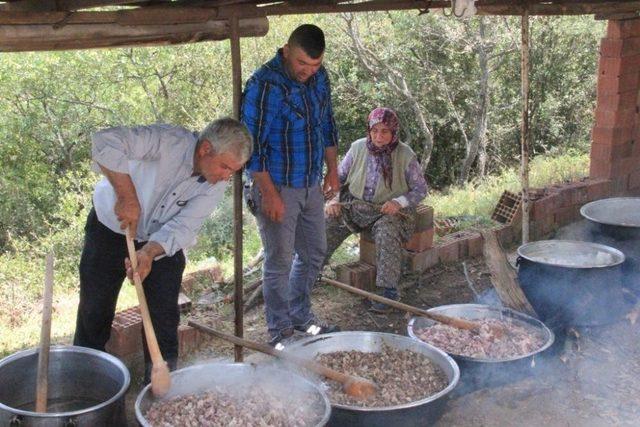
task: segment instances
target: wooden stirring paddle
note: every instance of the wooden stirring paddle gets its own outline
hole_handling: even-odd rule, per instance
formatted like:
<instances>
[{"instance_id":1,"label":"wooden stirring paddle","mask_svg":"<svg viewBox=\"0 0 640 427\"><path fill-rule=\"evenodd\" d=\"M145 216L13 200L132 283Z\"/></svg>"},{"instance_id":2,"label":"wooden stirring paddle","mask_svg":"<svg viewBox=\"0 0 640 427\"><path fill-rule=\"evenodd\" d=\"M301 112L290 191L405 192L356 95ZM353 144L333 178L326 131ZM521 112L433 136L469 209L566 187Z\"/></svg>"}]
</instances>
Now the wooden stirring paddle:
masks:
<instances>
[{"instance_id":1,"label":"wooden stirring paddle","mask_svg":"<svg viewBox=\"0 0 640 427\"><path fill-rule=\"evenodd\" d=\"M133 271L134 284L138 298L141 315L149 353L152 361L151 382L151 387L153 395L157 397L162 397L168 392L171 386L171 380L168 367L161 354L153 326L151 320L142 283L137 272L137 256L132 236L128 226L126 229L126 240L129 257Z\"/></svg>"},{"instance_id":2,"label":"wooden stirring paddle","mask_svg":"<svg viewBox=\"0 0 640 427\"><path fill-rule=\"evenodd\" d=\"M48 393L48 375L50 344L50 337L52 314L52 305L54 265L54 255L51 251L46 258L45 283L43 298L43 306L40 345L38 359L36 386L36 398L35 411L41 413L47 413Z\"/></svg>"},{"instance_id":3,"label":"wooden stirring paddle","mask_svg":"<svg viewBox=\"0 0 640 427\"><path fill-rule=\"evenodd\" d=\"M481 326L478 323L459 318L432 313L404 303L383 297L326 277L321 276L320 280L328 284L358 295L362 296L366 298L386 304L400 310L428 318L437 322L442 323L460 329L469 330L478 334ZM505 333L504 329L494 325L491 325L491 332L498 338Z\"/></svg>"},{"instance_id":4,"label":"wooden stirring paddle","mask_svg":"<svg viewBox=\"0 0 640 427\"><path fill-rule=\"evenodd\" d=\"M193 327L206 333L225 340L237 345L241 346L282 359L303 367L315 373L342 384L344 393L358 400L363 400L373 395L377 392L377 386L372 382L366 379L360 377L339 372L316 362L295 356L283 351L277 350L265 344L258 343L221 332L200 323L191 320L187 323Z\"/></svg>"}]
</instances>

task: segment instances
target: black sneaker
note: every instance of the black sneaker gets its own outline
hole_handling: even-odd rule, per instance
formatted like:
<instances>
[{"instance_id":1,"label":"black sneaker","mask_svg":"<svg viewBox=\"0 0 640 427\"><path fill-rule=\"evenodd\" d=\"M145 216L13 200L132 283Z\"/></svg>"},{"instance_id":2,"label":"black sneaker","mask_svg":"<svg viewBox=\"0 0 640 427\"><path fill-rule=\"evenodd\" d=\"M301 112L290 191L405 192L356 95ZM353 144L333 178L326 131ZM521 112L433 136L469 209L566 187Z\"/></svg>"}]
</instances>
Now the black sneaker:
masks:
<instances>
[{"instance_id":1,"label":"black sneaker","mask_svg":"<svg viewBox=\"0 0 640 427\"><path fill-rule=\"evenodd\" d=\"M339 332L340 328L336 325L330 325L314 317L302 325L298 325L294 326L295 329L310 335L316 335L330 333L335 332Z\"/></svg>"},{"instance_id":2,"label":"black sneaker","mask_svg":"<svg viewBox=\"0 0 640 427\"><path fill-rule=\"evenodd\" d=\"M294 333L294 328L287 328L277 333L277 334L272 337L268 343L272 347L278 350L283 350L284 346L283 341L284 341L292 337Z\"/></svg>"},{"instance_id":3,"label":"black sneaker","mask_svg":"<svg viewBox=\"0 0 640 427\"><path fill-rule=\"evenodd\" d=\"M381 302L373 302L370 308L370 311L381 314L387 314L393 310L393 307ZM386 298L396 301L400 300L399 294L397 290L393 288L384 288L383 295Z\"/></svg>"}]
</instances>

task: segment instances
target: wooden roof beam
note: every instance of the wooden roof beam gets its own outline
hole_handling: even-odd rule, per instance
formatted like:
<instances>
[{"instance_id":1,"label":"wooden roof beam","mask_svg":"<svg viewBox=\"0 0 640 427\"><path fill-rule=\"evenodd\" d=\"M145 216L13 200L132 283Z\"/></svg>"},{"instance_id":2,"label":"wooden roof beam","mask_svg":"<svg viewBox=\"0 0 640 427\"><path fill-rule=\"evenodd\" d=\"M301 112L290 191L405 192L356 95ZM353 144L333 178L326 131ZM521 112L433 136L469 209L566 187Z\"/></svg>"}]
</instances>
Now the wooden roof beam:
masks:
<instances>
[{"instance_id":1,"label":"wooden roof beam","mask_svg":"<svg viewBox=\"0 0 640 427\"><path fill-rule=\"evenodd\" d=\"M84 24L117 24L125 26L144 25L167 25L205 22L211 20L227 18L238 10L225 8L223 12L217 8L154 8L140 8L111 11L61 12L0 12L0 25L53 25L59 28L69 25ZM251 12L251 7L245 7L245 17L251 13L253 17L260 17L265 15L255 9Z\"/></svg>"},{"instance_id":2,"label":"wooden roof beam","mask_svg":"<svg viewBox=\"0 0 640 427\"><path fill-rule=\"evenodd\" d=\"M115 6L129 4L142 3L148 0L21 0L8 3L0 4L0 11L31 11L35 12L40 11L70 11L88 8L106 6Z\"/></svg>"},{"instance_id":3,"label":"wooden roof beam","mask_svg":"<svg viewBox=\"0 0 640 427\"><path fill-rule=\"evenodd\" d=\"M50 25L0 25L0 52L37 51L79 49L148 45L174 44L226 39L230 37L229 20L212 20L202 23L196 23L169 25L124 26L117 24L80 24L68 25L57 29ZM264 36L268 31L269 25L267 17L239 19L239 36L244 37Z\"/></svg>"}]
</instances>

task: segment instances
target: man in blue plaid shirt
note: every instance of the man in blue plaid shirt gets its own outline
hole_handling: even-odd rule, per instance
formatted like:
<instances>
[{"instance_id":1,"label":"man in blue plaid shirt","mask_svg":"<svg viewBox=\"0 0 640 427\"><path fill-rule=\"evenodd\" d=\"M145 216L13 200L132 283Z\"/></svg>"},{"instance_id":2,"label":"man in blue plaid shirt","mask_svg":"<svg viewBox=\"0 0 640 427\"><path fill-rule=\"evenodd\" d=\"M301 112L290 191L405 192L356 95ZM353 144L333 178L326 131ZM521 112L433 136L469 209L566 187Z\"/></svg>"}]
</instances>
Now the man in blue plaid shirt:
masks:
<instances>
[{"instance_id":1,"label":"man in blue plaid shirt","mask_svg":"<svg viewBox=\"0 0 640 427\"><path fill-rule=\"evenodd\" d=\"M256 216L265 253L263 272L263 289L267 323L273 347L292 335L297 330L312 334L338 331L337 327L320 322L311 310L310 292L324 261L326 249L325 221L323 211L324 197L330 197L338 191L337 156L338 135L333 116L329 79L322 64L325 47L324 33L317 26L306 24L293 31L284 47L278 51L275 57L257 70L247 82L242 103L242 119L254 137L254 152L246 167L252 183L247 193L248 206ZM328 168L322 181L323 160Z\"/></svg>"}]
</instances>

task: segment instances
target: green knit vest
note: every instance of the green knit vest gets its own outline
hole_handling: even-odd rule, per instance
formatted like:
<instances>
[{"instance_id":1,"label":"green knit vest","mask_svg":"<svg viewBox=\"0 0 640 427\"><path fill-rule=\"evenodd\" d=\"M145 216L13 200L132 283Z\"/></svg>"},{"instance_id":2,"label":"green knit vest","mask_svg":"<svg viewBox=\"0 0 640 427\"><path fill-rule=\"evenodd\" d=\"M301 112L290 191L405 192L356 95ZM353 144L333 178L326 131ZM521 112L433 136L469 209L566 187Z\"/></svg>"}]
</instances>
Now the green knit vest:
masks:
<instances>
[{"instance_id":1,"label":"green knit vest","mask_svg":"<svg viewBox=\"0 0 640 427\"><path fill-rule=\"evenodd\" d=\"M409 146L400 142L391 154L392 164L392 172L393 180L391 189L386 184L382 176L379 178L372 202L377 204L381 204L392 199L400 196L408 192L409 188L405 178L405 173L411 160L415 158L415 154ZM367 158L370 155L366 146L366 138L362 138L352 143L351 150L353 157L353 162L346 180L350 193L357 198L362 200L366 181L366 170Z\"/></svg>"}]
</instances>

